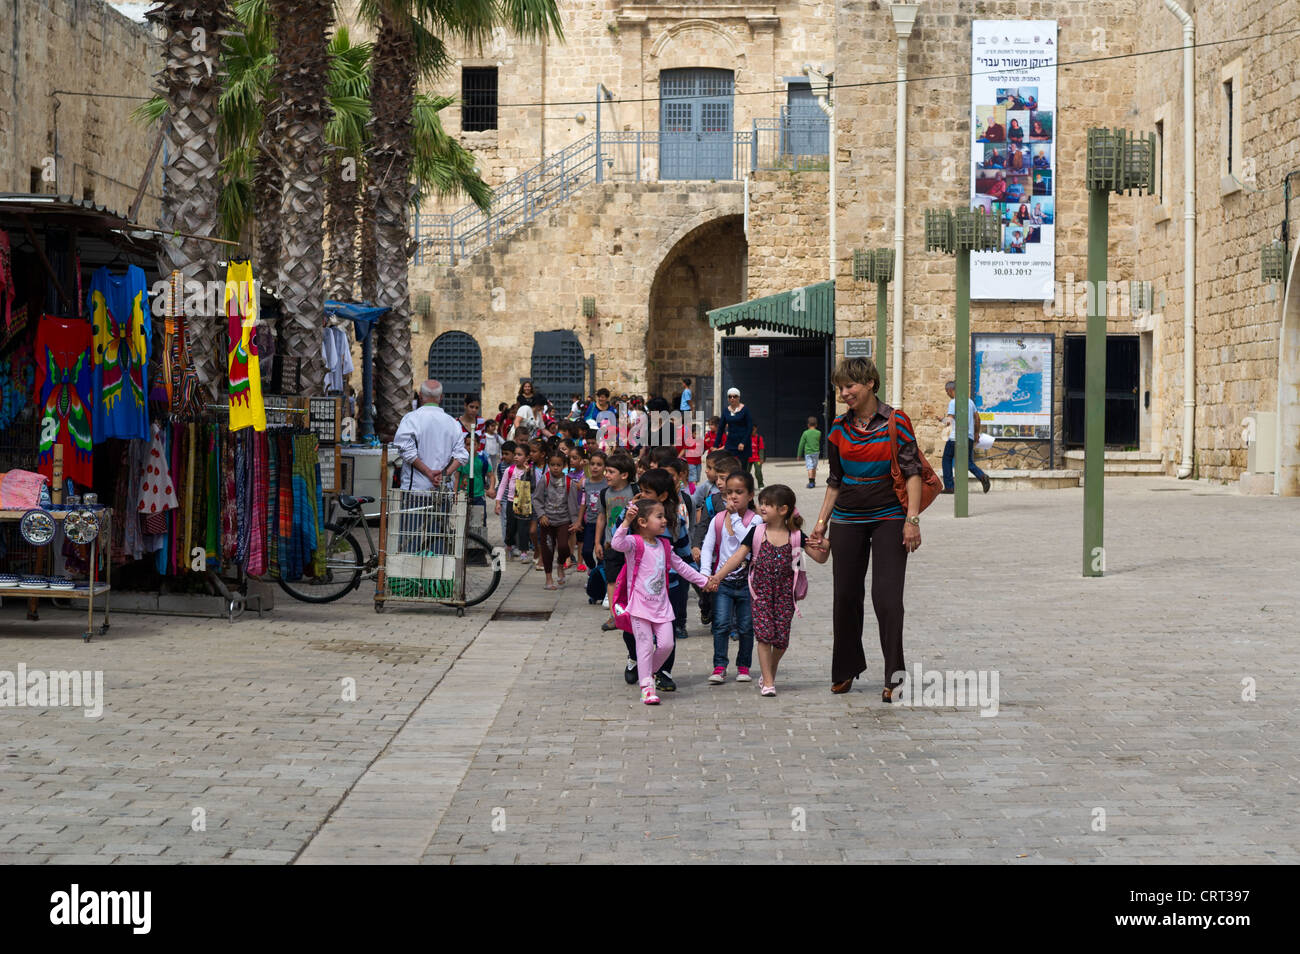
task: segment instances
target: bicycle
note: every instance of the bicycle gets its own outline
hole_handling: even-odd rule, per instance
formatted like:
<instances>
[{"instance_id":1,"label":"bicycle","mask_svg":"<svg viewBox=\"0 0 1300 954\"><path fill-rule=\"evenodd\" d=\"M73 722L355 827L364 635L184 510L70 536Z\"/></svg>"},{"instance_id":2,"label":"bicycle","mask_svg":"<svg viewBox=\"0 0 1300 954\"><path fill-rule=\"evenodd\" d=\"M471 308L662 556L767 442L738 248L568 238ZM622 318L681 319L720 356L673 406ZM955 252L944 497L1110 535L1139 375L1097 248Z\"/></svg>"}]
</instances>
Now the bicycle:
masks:
<instances>
[{"instance_id":1,"label":"bicycle","mask_svg":"<svg viewBox=\"0 0 1300 954\"><path fill-rule=\"evenodd\" d=\"M358 587L363 579L370 580L377 576L379 560L378 549L363 511L364 505L374 502L374 498L342 494L336 499L345 516L339 521L326 523L326 570L320 577L304 577L296 581L278 580L280 587L291 596L303 602L321 604L335 601ZM473 606L489 598L500 583L502 562L496 549L480 534L470 531L466 536L464 562L464 606ZM361 527L366 546L365 553L353 532Z\"/></svg>"}]
</instances>

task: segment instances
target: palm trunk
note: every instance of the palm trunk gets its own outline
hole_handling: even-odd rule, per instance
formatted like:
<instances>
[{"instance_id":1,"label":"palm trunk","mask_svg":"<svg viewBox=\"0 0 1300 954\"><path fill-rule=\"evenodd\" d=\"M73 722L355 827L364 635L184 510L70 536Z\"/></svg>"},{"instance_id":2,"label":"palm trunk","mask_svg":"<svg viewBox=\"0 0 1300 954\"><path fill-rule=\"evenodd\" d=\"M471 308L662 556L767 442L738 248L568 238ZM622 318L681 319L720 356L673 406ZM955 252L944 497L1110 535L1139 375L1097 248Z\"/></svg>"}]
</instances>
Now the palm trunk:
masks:
<instances>
[{"instance_id":1,"label":"palm trunk","mask_svg":"<svg viewBox=\"0 0 1300 954\"><path fill-rule=\"evenodd\" d=\"M323 264L324 212L324 149L327 106L326 92L329 63L327 37L333 22L333 0L271 0L277 43L276 85L278 97L267 118L283 183L280 216L281 235L277 285L284 311L283 328L286 358L301 362L303 394L323 394L325 369L321 353L325 294Z\"/></svg>"},{"instance_id":2,"label":"palm trunk","mask_svg":"<svg viewBox=\"0 0 1300 954\"><path fill-rule=\"evenodd\" d=\"M282 197L282 179L278 166L270 153L271 145L268 132L264 129L260 135L259 148L259 157L256 163L253 185L253 207L256 220L257 266L259 277L274 284L278 271L280 236L279 220Z\"/></svg>"},{"instance_id":3,"label":"palm trunk","mask_svg":"<svg viewBox=\"0 0 1300 954\"><path fill-rule=\"evenodd\" d=\"M359 261L359 281L362 300L374 303L378 283L376 261L375 238L375 197L379 190L378 177L373 171L372 167L368 166L365 182L360 199L361 219L361 241Z\"/></svg>"},{"instance_id":4,"label":"palm trunk","mask_svg":"<svg viewBox=\"0 0 1300 954\"><path fill-rule=\"evenodd\" d=\"M159 268L164 276L179 269L187 282L200 282L203 289L219 277L216 264L222 245L180 235L221 237L218 204L220 188L218 137L218 99L221 87L220 36L231 20L227 0L162 0L146 14L161 36L163 68L155 75L168 108L164 132L167 159L164 165ZM208 308L199 307L200 314L186 313L186 326L192 361L201 387L209 400L224 390L226 372L224 323L218 314L207 314ZM207 296L186 296L189 301L208 301Z\"/></svg>"},{"instance_id":5,"label":"palm trunk","mask_svg":"<svg viewBox=\"0 0 1300 954\"><path fill-rule=\"evenodd\" d=\"M329 251L328 256L329 296L333 300L352 301L355 294L357 263L356 259L359 203L360 199L359 184L355 175L348 175L349 168L337 156L330 161L330 173L327 186Z\"/></svg>"},{"instance_id":6,"label":"palm trunk","mask_svg":"<svg viewBox=\"0 0 1300 954\"><path fill-rule=\"evenodd\" d=\"M373 201L377 279L374 302L390 310L380 321L376 363L376 430L383 436L392 436L409 405L412 384L408 271L410 235L409 216L414 189L410 180L412 127L411 113L414 96L414 44L406 26L383 14L374 50L371 99L373 110L368 166L377 177L369 198Z\"/></svg>"}]
</instances>

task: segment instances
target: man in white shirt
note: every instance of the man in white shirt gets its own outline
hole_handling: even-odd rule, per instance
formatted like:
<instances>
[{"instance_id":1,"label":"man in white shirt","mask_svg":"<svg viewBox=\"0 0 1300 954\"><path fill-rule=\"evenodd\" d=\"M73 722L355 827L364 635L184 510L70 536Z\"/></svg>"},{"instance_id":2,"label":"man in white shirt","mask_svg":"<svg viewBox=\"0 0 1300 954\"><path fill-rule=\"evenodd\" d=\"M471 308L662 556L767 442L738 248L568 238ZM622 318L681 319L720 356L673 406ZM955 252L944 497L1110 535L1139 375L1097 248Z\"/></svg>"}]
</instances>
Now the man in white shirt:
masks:
<instances>
[{"instance_id":1,"label":"man in white shirt","mask_svg":"<svg viewBox=\"0 0 1300 954\"><path fill-rule=\"evenodd\" d=\"M955 381L949 380L945 386L949 400L944 423L950 429L943 453L943 474L944 488L942 493L950 494L955 492L954 460L955 454ZM981 433L981 420L975 412L975 402L968 398L968 471L981 483L984 493L990 492L990 478L974 463L974 447Z\"/></svg>"},{"instance_id":2,"label":"man in white shirt","mask_svg":"<svg viewBox=\"0 0 1300 954\"><path fill-rule=\"evenodd\" d=\"M405 415L402 419L393 440L404 461L401 488L422 491L432 490L441 477L451 477L461 466L469 464L469 455L464 443L461 424L439 407L443 393L442 385L432 378L422 384L419 391L421 406Z\"/></svg>"}]
</instances>

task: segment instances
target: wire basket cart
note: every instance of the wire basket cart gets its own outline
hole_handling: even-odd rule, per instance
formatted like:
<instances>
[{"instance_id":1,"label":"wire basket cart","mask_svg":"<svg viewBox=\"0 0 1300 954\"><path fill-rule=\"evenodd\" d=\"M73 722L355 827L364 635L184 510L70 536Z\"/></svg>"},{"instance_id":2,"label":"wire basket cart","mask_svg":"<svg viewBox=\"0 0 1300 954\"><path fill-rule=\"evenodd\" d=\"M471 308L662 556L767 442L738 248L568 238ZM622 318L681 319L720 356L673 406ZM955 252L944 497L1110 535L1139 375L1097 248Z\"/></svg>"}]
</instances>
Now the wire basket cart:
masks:
<instances>
[{"instance_id":1,"label":"wire basket cart","mask_svg":"<svg viewBox=\"0 0 1300 954\"><path fill-rule=\"evenodd\" d=\"M458 616L463 616L466 607L481 603L495 591L501 578L502 549L490 546L484 537L467 529L471 501L468 493L451 480L429 491L386 488L381 507L375 610L382 613L387 603L435 604L455 607ZM387 449L381 465L381 474L389 474Z\"/></svg>"}]
</instances>

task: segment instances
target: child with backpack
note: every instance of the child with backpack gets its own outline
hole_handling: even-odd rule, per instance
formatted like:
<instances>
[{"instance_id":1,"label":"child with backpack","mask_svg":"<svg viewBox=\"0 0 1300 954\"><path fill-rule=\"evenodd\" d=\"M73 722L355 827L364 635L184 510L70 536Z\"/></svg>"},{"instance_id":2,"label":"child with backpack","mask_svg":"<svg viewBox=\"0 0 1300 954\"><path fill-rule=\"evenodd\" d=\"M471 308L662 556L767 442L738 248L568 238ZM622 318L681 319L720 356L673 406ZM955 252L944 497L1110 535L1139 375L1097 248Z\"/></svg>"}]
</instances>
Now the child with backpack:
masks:
<instances>
[{"instance_id":1,"label":"child with backpack","mask_svg":"<svg viewBox=\"0 0 1300 954\"><path fill-rule=\"evenodd\" d=\"M771 485L758 494L760 520L752 525L732 556L710 578L710 587L717 587L748 558L749 562L748 587L750 593L753 624L761 670L760 690L762 697L776 696L775 679L779 663L788 648L791 625L797 601L803 599L807 591L807 579L803 564L804 553L823 564L830 555L826 549L803 549L802 519L796 511L794 490L785 485Z\"/></svg>"},{"instance_id":2,"label":"child with backpack","mask_svg":"<svg viewBox=\"0 0 1300 954\"><path fill-rule=\"evenodd\" d=\"M642 498L630 501L622 523L611 542L612 549L626 555L625 586L628 601L625 607L613 607L628 617L637 650L637 673L643 704L659 705L654 676L673 651L673 612L668 595L668 574L670 569L689 582L705 585L708 578L694 569L673 551L669 542L660 537L667 532L668 522L663 504L656 500Z\"/></svg>"},{"instance_id":3,"label":"child with backpack","mask_svg":"<svg viewBox=\"0 0 1300 954\"><path fill-rule=\"evenodd\" d=\"M737 682L751 682L750 668L753 649L753 632L750 594L747 579L747 569L742 558L719 581L719 585L713 588L714 601L712 631L714 645L713 670L707 680L711 685L724 683L729 652L728 647L733 623L738 634L737 667ZM753 509L754 481L751 474L738 470L725 477L726 510L711 519L701 553L701 572L711 576L713 568L728 564L757 516Z\"/></svg>"},{"instance_id":4,"label":"child with backpack","mask_svg":"<svg viewBox=\"0 0 1300 954\"><path fill-rule=\"evenodd\" d=\"M498 486L496 497L496 513L501 514L503 502L507 505L505 511L506 522L504 542L511 547L511 557L518 557L521 563L532 563L532 557L529 551L529 526L532 514L531 489L531 469L528 464L526 445L519 444L514 447L514 463L507 468Z\"/></svg>"},{"instance_id":5,"label":"child with backpack","mask_svg":"<svg viewBox=\"0 0 1300 954\"><path fill-rule=\"evenodd\" d=\"M611 591L624 562L623 553L608 547L617 526L623 520L627 504L638 495L639 489L633 480L635 473L635 465L631 457L623 451L609 454L605 470L607 485L599 494L599 507L593 552L595 559L603 562L606 582ZM630 660L624 676L629 684L635 682L635 660ZM601 627L604 632L617 629L612 611L610 617ZM609 598L608 594L603 602L608 606Z\"/></svg>"},{"instance_id":6,"label":"child with backpack","mask_svg":"<svg viewBox=\"0 0 1300 954\"><path fill-rule=\"evenodd\" d=\"M566 584L565 564L570 554L571 532L580 525L582 517L581 480L565 472L566 457L557 449L550 454L547 469L535 490L535 511L539 528L539 547L545 575L545 589L554 590Z\"/></svg>"}]
</instances>

